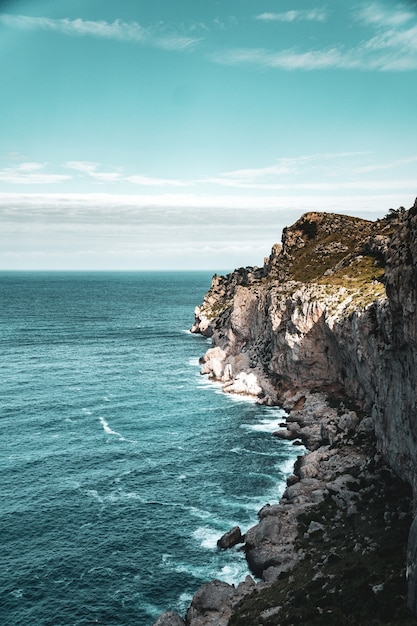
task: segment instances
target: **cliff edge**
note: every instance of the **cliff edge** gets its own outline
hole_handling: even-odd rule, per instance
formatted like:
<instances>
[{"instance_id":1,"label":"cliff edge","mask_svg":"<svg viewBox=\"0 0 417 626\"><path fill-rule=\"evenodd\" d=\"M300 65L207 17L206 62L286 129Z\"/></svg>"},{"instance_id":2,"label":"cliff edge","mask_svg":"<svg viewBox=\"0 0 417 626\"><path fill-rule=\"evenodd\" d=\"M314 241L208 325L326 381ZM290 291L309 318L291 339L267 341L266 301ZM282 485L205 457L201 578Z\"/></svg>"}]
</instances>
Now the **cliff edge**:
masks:
<instances>
[{"instance_id":1,"label":"cliff edge","mask_svg":"<svg viewBox=\"0 0 417 626\"><path fill-rule=\"evenodd\" d=\"M391 589L398 604L408 585L408 608L417 614L417 521L411 522L417 499L417 316L417 199L411 210L391 210L386 218L373 222L331 213L306 213L291 227L284 229L281 244L274 245L262 268L243 267L224 277L214 276L210 290L196 311L192 331L212 338L212 346L201 359L202 373L223 384L224 392L250 394L269 405L280 404L289 411L286 427L275 435L302 441L311 452L299 461L279 504L265 507L259 513L260 523L246 533L245 549L250 567L262 583L247 580L239 590L222 589L228 600L217 600L218 610L189 608L187 625L226 624L343 623L354 615L358 624L364 614L375 615L376 623L417 623L410 614L382 609L382 590ZM334 607L328 598L336 598L341 589L345 600L353 587L343 577L356 577L367 588L365 614L348 604L342 611L342 599ZM288 595L288 588L304 588L304 598L298 597L298 604L313 607L302 616L282 608L297 605L297 600ZM389 542L395 546L396 557L388 558ZM385 574L376 573L385 559ZM320 581L306 594L312 580Z\"/></svg>"}]
</instances>

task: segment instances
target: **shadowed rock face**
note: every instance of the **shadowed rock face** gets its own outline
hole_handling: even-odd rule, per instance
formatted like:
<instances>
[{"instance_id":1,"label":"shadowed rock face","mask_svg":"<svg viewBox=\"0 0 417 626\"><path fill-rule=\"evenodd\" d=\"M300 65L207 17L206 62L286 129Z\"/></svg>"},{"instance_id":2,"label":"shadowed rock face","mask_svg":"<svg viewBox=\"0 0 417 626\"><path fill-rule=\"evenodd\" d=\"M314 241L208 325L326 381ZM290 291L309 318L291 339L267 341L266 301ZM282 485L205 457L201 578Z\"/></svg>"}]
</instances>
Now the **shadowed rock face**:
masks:
<instances>
[{"instance_id":1,"label":"shadowed rock face","mask_svg":"<svg viewBox=\"0 0 417 626\"><path fill-rule=\"evenodd\" d=\"M212 337L214 350L204 357L204 372L225 384L225 390L256 394L260 401L270 404L280 403L291 409L301 392L317 390L327 393L345 395L370 416L368 426L375 429L378 449L392 469L412 486L416 500L417 486L417 201L409 211L399 210L386 219L373 222L333 214L307 213L291 227L284 230L281 247L275 246L263 268L242 268L225 277L216 277L202 305L196 309L196 319L192 330ZM409 566L410 605L415 610L417 535L410 533ZM268 520L262 521L263 526L255 532L277 532ZM246 541L261 545L253 532ZM250 374L251 378L246 387L242 380ZM278 568L283 565L277 562L270 565Z\"/></svg>"}]
</instances>

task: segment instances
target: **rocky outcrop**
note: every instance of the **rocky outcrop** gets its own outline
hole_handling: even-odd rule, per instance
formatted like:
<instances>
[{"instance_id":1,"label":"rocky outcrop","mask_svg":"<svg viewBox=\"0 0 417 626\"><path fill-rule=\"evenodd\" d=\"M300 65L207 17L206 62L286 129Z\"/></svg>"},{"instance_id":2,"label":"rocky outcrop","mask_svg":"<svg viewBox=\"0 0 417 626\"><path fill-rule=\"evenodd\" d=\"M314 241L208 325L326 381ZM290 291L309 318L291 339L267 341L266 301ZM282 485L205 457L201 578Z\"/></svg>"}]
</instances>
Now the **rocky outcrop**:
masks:
<instances>
[{"instance_id":1,"label":"rocky outcrop","mask_svg":"<svg viewBox=\"0 0 417 626\"><path fill-rule=\"evenodd\" d=\"M245 541L245 539L241 532L240 526L235 526L229 531L224 534L217 542L217 547L221 549L228 549L236 545Z\"/></svg>"},{"instance_id":2,"label":"rocky outcrop","mask_svg":"<svg viewBox=\"0 0 417 626\"><path fill-rule=\"evenodd\" d=\"M290 404L287 398L297 389L316 389L345 394L374 419L378 444L383 455L398 474L406 478L417 492L417 408L416 376L417 339L417 202L410 211L398 211L388 218L374 222L331 214L308 213L293 226L284 230L280 252L275 249L262 269L241 269L225 278L215 277L213 286L198 311L193 331L212 336L214 345L203 358L202 372L223 383L225 391L255 394L261 402Z\"/></svg>"},{"instance_id":3,"label":"rocky outcrop","mask_svg":"<svg viewBox=\"0 0 417 626\"><path fill-rule=\"evenodd\" d=\"M326 570L329 561L314 548L316 537L335 540L333 562L354 552L372 555L375 566L384 560L379 544L398 530L397 560L386 557L386 582L369 573L371 593L365 596L370 616L383 606L378 589L399 588L406 565L404 523L410 525L410 502L405 495L397 503L395 494L403 493L401 479L410 484L415 504L417 500L417 203L409 210L392 211L385 219L372 222L335 214L308 213L283 232L282 245L275 245L263 268L242 268L225 277L216 276L203 302L196 310L192 331L212 338L212 346L202 358L202 373L223 384L224 391L254 395L260 403L279 404L289 411L288 419L276 436L302 442L312 452L300 458L279 504L266 505L259 513L259 523L245 533L245 549L250 568L263 581L257 584L257 600L236 600L235 590L226 604L234 607L224 624L271 624L287 610L277 600L293 605L288 590L278 588L287 577L305 581L299 584L310 585L302 573L311 570L313 578ZM417 522L413 522L409 536L407 566L409 607L417 613ZM312 583L313 613L299 622L289 610L287 623L320 623L319 615L335 616L333 623L345 623L341 612L342 598L336 608L317 598ZM338 595L334 562L328 569L330 582L325 583L335 599ZM347 572L341 567L339 590L345 589ZM344 543L338 540L337 525L346 529ZM402 587L395 597L397 602L406 593ZM273 602L265 589L276 589ZM323 565L313 564L313 552ZM401 613L401 623L408 623L407 616ZM365 558L362 573L369 570ZM258 614L247 606L257 606Z\"/></svg>"}]
</instances>

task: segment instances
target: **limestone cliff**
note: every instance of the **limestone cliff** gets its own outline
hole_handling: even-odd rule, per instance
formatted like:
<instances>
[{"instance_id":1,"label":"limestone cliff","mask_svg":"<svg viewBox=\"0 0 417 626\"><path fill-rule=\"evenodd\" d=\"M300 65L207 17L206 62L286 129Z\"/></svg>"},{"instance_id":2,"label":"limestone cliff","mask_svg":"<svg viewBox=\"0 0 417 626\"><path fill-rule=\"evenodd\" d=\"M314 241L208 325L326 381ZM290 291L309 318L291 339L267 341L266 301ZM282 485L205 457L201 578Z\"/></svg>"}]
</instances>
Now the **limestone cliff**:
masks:
<instances>
[{"instance_id":1,"label":"limestone cliff","mask_svg":"<svg viewBox=\"0 0 417 626\"><path fill-rule=\"evenodd\" d=\"M192 331L212 338L212 346L201 359L202 373L222 383L225 392L254 395L260 403L279 404L289 411L285 426L275 436L301 440L310 451L297 462L281 500L260 510L259 523L245 533L245 550L250 569L261 580L256 583L249 577L236 588L217 581L205 585L196 593L185 619L167 613L156 623L195 626L227 626L295 624L417 624L403 601L407 591L405 576L407 548L408 607L417 615L417 515L412 523L412 492L417 510L417 199L411 210L400 209L375 222L329 213L307 213L283 232L282 243L274 245L262 268L243 267L224 277L216 275L202 304L196 308Z\"/></svg>"},{"instance_id":2,"label":"limestone cliff","mask_svg":"<svg viewBox=\"0 0 417 626\"><path fill-rule=\"evenodd\" d=\"M417 303L417 202L410 211L399 211L384 219L372 222L335 214L307 213L291 227L284 230L281 250L275 248L263 268L242 268L225 277L214 277L212 286L201 306L196 308L196 320L192 330L212 337L213 345L202 359L202 372L224 383L225 391L253 393L264 403L290 402L290 396L297 389L317 389L343 393L352 398L361 409L372 413L381 450L395 470L413 485L416 475L417 453L416 385L417 321L415 310Z\"/></svg>"},{"instance_id":3,"label":"limestone cliff","mask_svg":"<svg viewBox=\"0 0 417 626\"><path fill-rule=\"evenodd\" d=\"M275 245L262 268L242 268L225 277L214 276L210 291L195 312L195 323L192 330L212 338L212 346L202 359L202 372L223 383L225 391L256 395L261 402L293 408L302 391L320 391L329 395L350 398L366 414L375 432L378 450L391 468L410 484L417 501L417 316L417 200L412 209L393 211L384 219L372 222L351 217L326 213L307 213L283 232L282 245ZM409 547L409 606L417 612L417 521L412 526Z\"/></svg>"}]
</instances>

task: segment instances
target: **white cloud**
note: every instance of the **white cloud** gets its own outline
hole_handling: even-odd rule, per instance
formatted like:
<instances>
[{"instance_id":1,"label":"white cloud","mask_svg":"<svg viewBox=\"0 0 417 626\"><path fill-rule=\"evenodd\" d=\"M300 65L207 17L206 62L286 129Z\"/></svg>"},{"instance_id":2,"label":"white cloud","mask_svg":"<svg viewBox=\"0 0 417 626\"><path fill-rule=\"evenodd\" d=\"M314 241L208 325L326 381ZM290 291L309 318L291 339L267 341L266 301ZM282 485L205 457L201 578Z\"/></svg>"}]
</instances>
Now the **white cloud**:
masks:
<instances>
[{"instance_id":1,"label":"white cloud","mask_svg":"<svg viewBox=\"0 0 417 626\"><path fill-rule=\"evenodd\" d=\"M147 186L164 187L168 186L179 187L186 187L191 186L195 183L193 181L189 181L176 179L168 179L164 178L152 177L141 175L133 175L125 178L124 180L136 185Z\"/></svg>"},{"instance_id":2,"label":"white cloud","mask_svg":"<svg viewBox=\"0 0 417 626\"><path fill-rule=\"evenodd\" d=\"M185 187L193 185L194 181L189 181L177 179L171 179L159 177L155 177L138 174L126 176L122 175L122 168L114 172L106 172L100 171L102 164L96 162L84 161L66 161L65 167L72 169L88 176L89 177L102 182L127 182L136 185L151 187L165 187L169 186L176 187Z\"/></svg>"},{"instance_id":3,"label":"white cloud","mask_svg":"<svg viewBox=\"0 0 417 626\"><path fill-rule=\"evenodd\" d=\"M88 193L84 194L46 193L0 193L0 218L2 222L12 219L22 219L22 209L29 209L33 218L50 220L53 215L78 224L87 221L92 223L111 222L120 222L121 216L123 222L153 220L155 215L160 219L161 215L174 226L186 222L192 217L201 225L205 223L217 230L218 226L215 221L213 211L218 211L220 221L223 211L234 211L233 216L241 219L252 229L256 223L257 211L280 210L291 208L329 211L339 209L354 211L369 210L384 211L386 206L412 205L415 197L415 180L387 181L382 188L380 182L370 181L359 186L354 183L348 183L344 186L319 184L294 185L300 191L309 191L310 193L278 195L208 194L159 194L155 195L143 194L130 195L126 194ZM353 191L367 191L365 195L361 193L350 193L346 195L338 192L342 189ZM319 193L316 191L336 191L335 195ZM249 218L253 215L254 219L253 224ZM410 199L404 201L404 196ZM387 193L391 189L392 193Z\"/></svg>"},{"instance_id":4,"label":"white cloud","mask_svg":"<svg viewBox=\"0 0 417 626\"><path fill-rule=\"evenodd\" d=\"M122 176L121 171L111 172L104 172L98 171L102 164L93 162L85 161L69 161L65 163L65 167L69 168L87 175L92 178L98 181L105 182L117 182L122 180Z\"/></svg>"},{"instance_id":5,"label":"white cloud","mask_svg":"<svg viewBox=\"0 0 417 626\"><path fill-rule=\"evenodd\" d=\"M263 21L293 22L296 21L311 21L324 22L327 18L327 12L322 7L310 10L290 10L285 12L275 13L264 13L257 15L255 19Z\"/></svg>"},{"instance_id":6,"label":"white cloud","mask_svg":"<svg viewBox=\"0 0 417 626\"><path fill-rule=\"evenodd\" d=\"M372 29L371 36L354 46L348 46L344 41L323 49L304 50L300 47L280 50L274 50L263 48L237 48L213 52L210 56L212 61L227 65L251 65L255 67L278 69L290 71L300 70L307 71L333 69L353 69L367 71L404 71L417 69L417 31L416 14L407 10L400 4L389 8L378 3L371 3L362 8L359 12L353 13L353 20ZM285 13L265 13L256 17L265 21L294 21L301 18L306 19L305 12L297 11L289 11Z\"/></svg>"},{"instance_id":7,"label":"white cloud","mask_svg":"<svg viewBox=\"0 0 417 626\"><path fill-rule=\"evenodd\" d=\"M309 169L320 170L324 172L326 164L330 161L332 165L332 170L337 170L336 164L347 160L349 164L352 158L356 158L370 153L358 152L342 152L338 153L319 153L308 155L302 155L295 157L287 157L279 159L272 165L259 168L253 168L241 169L223 173L221 176L209 180L223 186L242 187L248 187L271 188L270 182L268 182L271 178L288 177L294 175L302 175L304 178ZM279 185L274 187L279 189Z\"/></svg>"},{"instance_id":8,"label":"white cloud","mask_svg":"<svg viewBox=\"0 0 417 626\"><path fill-rule=\"evenodd\" d=\"M233 49L220 52L216 52L211 55L211 59L215 62L227 65L252 65L258 67L263 67L286 70L303 70L307 71L329 69L337 67L347 69L352 69L359 66L359 62L354 56L344 53L342 49L334 47L326 50L316 50L304 52L298 51L294 49L288 49L278 52L265 49L244 48L238 49Z\"/></svg>"},{"instance_id":9,"label":"white cloud","mask_svg":"<svg viewBox=\"0 0 417 626\"><path fill-rule=\"evenodd\" d=\"M98 38L129 42L152 46L168 50L187 50L196 45L201 39L183 36L175 33L165 32L159 28L142 27L138 22L125 22L119 19L110 23L103 20L98 21L66 18L60 19L55 19L44 17L35 17L20 15L0 14L0 22L7 26L29 30L42 30L58 32L72 36L89 36Z\"/></svg>"},{"instance_id":10,"label":"white cloud","mask_svg":"<svg viewBox=\"0 0 417 626\"><path fill-rule=\"evenodd\" d=\"M362 8L356 13L356 19L369 25L384 27L398 27L415 18L415 13L405 9L404 5L397 5L389 8L377 2L374 2Z\"/></svg>"},{"instance_id":11,"label":"white cloud","mask_svg":"<svg viewBox=\"0 0 417 626\"><path fill-rule=\"evenodd\" d=\"M5 168L0 171L0 182L11 184L22 184L24 185L33 184L37 185L42 184L56 184L72 178L70 175L63 174L45 173L44 170L47 164L32 162L25 162L13 168Z\"/></svg>"}]
</instances>

